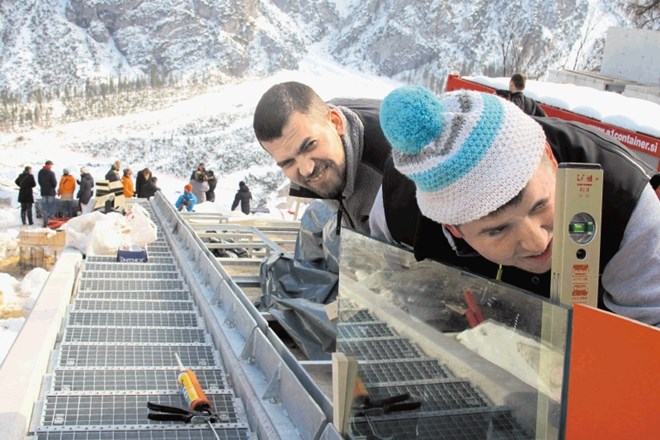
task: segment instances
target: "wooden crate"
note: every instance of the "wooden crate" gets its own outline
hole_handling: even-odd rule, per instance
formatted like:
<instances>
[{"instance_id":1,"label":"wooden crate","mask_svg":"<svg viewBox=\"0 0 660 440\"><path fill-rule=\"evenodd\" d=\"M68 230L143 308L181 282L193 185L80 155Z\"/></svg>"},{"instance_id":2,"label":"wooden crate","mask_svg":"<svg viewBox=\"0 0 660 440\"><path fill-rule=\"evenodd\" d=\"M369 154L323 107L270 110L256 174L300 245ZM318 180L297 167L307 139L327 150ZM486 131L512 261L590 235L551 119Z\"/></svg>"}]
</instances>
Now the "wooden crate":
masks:
<instances>
[{"instance_id":1,"label":"wooden crate","mask_svg":"<svg viewBox=\"0 0 660 440\"><path fill-rule=\"evenodd\" d=\"M62 231L58 232L50 232L39 230L31 231L33 230L21 230L19 236L20 243L24 245L39 246L52 246L65 247L66 232Z\"/></svg>"}]
</instances>

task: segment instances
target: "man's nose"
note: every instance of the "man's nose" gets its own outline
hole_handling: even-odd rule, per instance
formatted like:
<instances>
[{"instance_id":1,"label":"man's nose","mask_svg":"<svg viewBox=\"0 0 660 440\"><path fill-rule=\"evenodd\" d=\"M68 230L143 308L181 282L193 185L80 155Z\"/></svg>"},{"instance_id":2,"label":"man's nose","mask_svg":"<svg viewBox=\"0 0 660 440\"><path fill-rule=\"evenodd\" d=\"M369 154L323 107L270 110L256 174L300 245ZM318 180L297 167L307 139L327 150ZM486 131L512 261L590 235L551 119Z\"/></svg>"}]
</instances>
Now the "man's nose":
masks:
<instances>
[{"instance_id":1,"label":"man's nose","mask_svg":"<svg viewBox=\"0 0 660 440\"><path fill-rule=\"evenodd\" d=\"M298 159L298 171L302 177L306 178L312 175L314 171L315 165L314 161L303 157Z\"/></svg>"},{"instance_id":2,"label":"man's nose","mask_svg":"<svg viewBox=\"0 0 660 440\"><path fill-rule=\"evenodd\" d=\"M535 254L542 253L547 247L549 240L549 229L546 227L539 221L535 219L527 219L523 224L521 229L520 244L521 248L530 253Z\"/></svg>"}]
</instances>

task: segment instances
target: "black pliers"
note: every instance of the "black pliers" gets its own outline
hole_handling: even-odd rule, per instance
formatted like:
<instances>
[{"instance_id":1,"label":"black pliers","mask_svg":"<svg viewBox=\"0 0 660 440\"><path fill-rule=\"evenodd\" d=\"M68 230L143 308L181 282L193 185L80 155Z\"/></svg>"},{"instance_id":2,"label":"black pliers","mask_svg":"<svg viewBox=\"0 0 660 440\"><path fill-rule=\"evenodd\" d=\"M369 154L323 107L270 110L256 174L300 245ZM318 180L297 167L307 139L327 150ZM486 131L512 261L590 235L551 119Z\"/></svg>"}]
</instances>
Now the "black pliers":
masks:
<instances>
[{"instance_id":1,"label":"black pliers","mask_svg":"<svg viewBox=\"0 0 660 440\"><path fill-rule=\"evenodd\" d=\"M211 422L212 423L229 421L229 416L225 413L216 414L208 411L194 411L176 406L162 405L159 403L147 402L147 407L152 411L158 411L156 412L149 412L146 417L150 420L157 420L163 422L203 423Z\"/></svg>"},{"instance_id":2,"label":"black pliers","mask_svg":"<svg viewBox=\"0 0 660 440\"><path fill-rule=\"evenodd\" d=\"M149 420L162 421L173 421L187 423L206 423L209 421L212 423L219 421L219 417L214 414L207 412L194 411L178 407L159 404L151 402L147 402L147 406L149 410L158 412L149 412L147 416Z\"/></svg>"},{"instance_id":3,"label":"black pliers","mask_svg":"<svg viewBox=\"0 0 660 440\"><path fill-rule=\"evenodd\" d=\"M373 414L376 409L381 414L388 414L393 412L410 411L415 410L421 407L422 402L418 401L407 401L411 397L409 393L405 393L381 399L372 399L368 396L355 401L352 408L355 410L354 415L356 417L360 417L370 413Z\"/></svg>"},{"instance_id":4,"label":"black pliers","mask_svg":"<svg viewBox=\"0 0 660 440\"><path fill-rule=\"evenodd\" d=\"M149 412L147 416L149 420L160 421L175 421L187 423L193 423L208 424L215 436L217 440L221 440L212 424L218 422L229 422L229 417L226 413L216 414L206 411L203 412L190 410L183 408L159 404L151 402L147 402L148 409L155 412Z\"/></svg>"}]
</instances>

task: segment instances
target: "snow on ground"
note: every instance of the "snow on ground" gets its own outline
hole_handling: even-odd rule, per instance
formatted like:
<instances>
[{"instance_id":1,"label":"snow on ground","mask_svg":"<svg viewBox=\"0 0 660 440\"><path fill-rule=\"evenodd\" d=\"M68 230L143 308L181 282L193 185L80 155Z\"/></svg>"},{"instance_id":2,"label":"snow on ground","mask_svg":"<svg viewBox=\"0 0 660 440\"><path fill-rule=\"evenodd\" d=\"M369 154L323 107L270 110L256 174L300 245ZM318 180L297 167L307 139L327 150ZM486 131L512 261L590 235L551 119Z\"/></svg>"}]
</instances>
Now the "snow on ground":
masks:
<instances>
[{"instance_id":1,"label":"snow on ground","mask_svg":"<svg viewBox=\"0 0 660 440\"><path fill-rule=\"evenodd\" d=\"M68 168L77 180L81 166L88 166L95 181L102 180L113 162L122 157L94 157L66 149L62 145L78 140L99 138L111 131L122 133L147 129L157 133L160 127L178 124L193 117L199 117L246 106L255 107L262 94L272 85L286 81L299 81L312 86L325 101L335 97L365 97L382 98L399 83L343 68L317 55L311 55L301 63L298 71L282 71L270 77L221 87L210 93L179 102L161 110L62 125L43 130L33 130L22 133L0 133L0 259L17 255L17 240L20 228L20 206L17 201L18 188L13 182L27 164L32 166L35 177L47 159L54 162L53 169L59 182L64 168ZM44 269L38 272L44 279L30 273L22 280L38 278L22 287L21 281L0 272L0 287L5 299L0 305L0 362L5 356L22 325L45 280ZM240 180L244 180L244 171L222 176L216 189L216 203L197 204L196 212L218 212L238 218L245 217L239 210L229 212ZM158 163L150 163L146 157L143 163L122 163L122 167L131 167L134 173L147 165L158 178L158 185L167 199L174 203L188 181L163 172ZM252 216L292 220L295 207L287 206L286 197L273 196L267 207L271 213L257 213ZM3 311L16 317L2 317ZM37 185L35 189L35 200L39 198Z\"/></svg>"},{"instance_id":2,"label":"snow on ground","mask_svg":"<svg viewBox=\"0 0 660 440\"><path fill-rule=\"evenodd\" d=\"M101 180L116 157L94 157L70 151L63 147L64 143L80 139L95 139L111 131L126 133L147 128L158 132L158 127L181 123L184 119L243 106L254 108L262 94L272 85L285 81L299 81L312 86L325 101L335 97L357 97L382 98L401 83L346 69L317 55L309 55L300 65L298 71L282 71L270 77L221 87L211 93L179 102L167 108L155 111L63 125L44 130L34 130L23 133L0 133L0 258L4 259L17 254L16 242L20 225L17 191L13 181L26 165L31 165L35 175L46 160L53 160L58 182L63 168L69 168L76 179L82 166L89 166L95 180ZM611 92L599 92L589 88L529 80L526 92L533 99L617 124L634 131L660 136L660 105L632 98L626 98ZM0 302L0 314L5 309L14 314L27 312L46 279L42 271L35 281L30 281L29 286L16 287L19 282L6 274L0 274L0 289L5 299L5 307ZM201 212L219 212L239 218L244 215L238 211L229 212L239 182L245 174L241 171L223 177L216 188L216 202L199 204L197 210ZM152 170L164 195L174 204L187 181L163 172L157 163L149 163L146 157L144 163L122 164L136 171L148 165ZM4 318L0 315L0 359L3 359L24 320L22 316ZM286 198L274 195L267 206L271 213L256 215L288 220L293 219L292 206L286 206ZM500 89L508 89L508 78L494 78L474 77L473 80Z\"/></svg>"}]
</instances>

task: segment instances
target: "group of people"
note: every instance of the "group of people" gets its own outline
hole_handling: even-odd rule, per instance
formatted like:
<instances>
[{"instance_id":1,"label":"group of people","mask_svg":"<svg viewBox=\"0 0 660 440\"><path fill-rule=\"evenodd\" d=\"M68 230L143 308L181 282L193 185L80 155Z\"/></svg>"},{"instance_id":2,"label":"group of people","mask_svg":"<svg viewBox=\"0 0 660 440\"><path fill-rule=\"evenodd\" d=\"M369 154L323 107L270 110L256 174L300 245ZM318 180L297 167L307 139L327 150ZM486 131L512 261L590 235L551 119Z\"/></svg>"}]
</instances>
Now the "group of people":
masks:
<instances>
[{"instance_id":1,"label":"group of people","mask_svg":"<svg viewBox=\"0 0 660 440\"><path fill-rule=\"evenodd\" d=\"M86 207L93 195L94 180L87 167L82 167L80 171L80 178L77 182L66 167L58 184L57 178L52 168L54 163L48 159L39 171L35 180L31 166L26 166L21 174L14 180L19 189L18 200L21 207L20 217L23 225L34 225L33 213L34 197L33 189L39 184L41 197L40 204L43 227L47 227L49 220L57 216L73 217ZM73 198L77 183L79 190Z\"/></svg>"},{"instance_id":2,"label":"group of people","mask_svg":"<svg viewBox=\"0 0 660 440\"><path fill-rule=\"evenodd\" d=\"M117 160L111 166L105 176L105 180L110 182L121 181L123 188L123 195L127 198L135 197L142 198L148 198L154 196L156 192L160 190L157 183L158 181L157 177L153 176L151 170L147 167L139 171L135 179L135 186L133 183L133 172L131 168L124 168L120 177L121 161Z\"/></svg>"},{"instance_id":3,"label":"group of people","mask_svg":"<svg viewBox=\"0 0 660 440\"><path fill-rule=\"evenodd\" d=\"M343 226L413 250L417 259L430 258L549 297L555 186L558 162L599 163L604 171L598 307L659 327L660 323L660 201L653 189L660 183L660 175L613 138L596 129L582 124L524 113L536 111L511 93L510 101L492 94L462 90L437 96L423 87L401 87L380 100L362 99L335 99L326 103L310 87L294 81L273 85L261 98L254 112L253 127L257 140L291 181L290 195L322 199L340 213Z\"/></svg>"},{"instance_id":4,"label":"group of people","mask_svg":"<svg viewBox=\"0 0 660 440\"><path fill-rule=\"evenodd\" d=\"M48 159L34 178L32 166L26 166L21 174L14 181L19 188L18 201L21 207L20 217L23 225L34 225L33 206L35 202L33 190L38 184L41 198L39 202L39 206L42 217L43 227L47 227L50 219L57 217L63 217L70 218L87 211L87 207L94 194L95 181L88 166L83 166L80 170L80 177L77 181L68 168L64 168L58 184L56 173L52 170L54 163ZM122 162L116 161L105 176L107 181L121 181L123 186L123 193L125 197L136 197L148 198L154 195L159 189L157 185L157 178L153 176L149 168L145 168L139 172L134 187L132 177L133 173L130 168L123 169L123 177L118 177Z\"/></svg>"},{"instance_id":5,"label":"group of people","mask_svg":"<svg viewBox=\"0 0 660 440\"><path fill-rule=\"evenodd\" d=\"M195 206L200 203L209 202L215 202L215 192L217 185L217 178L212 170L207 170L204 163L199 163L198 167L191 174L189 183L184 186L184 191L175 203L175 207L180 211L185 210L192 212ZM250 201L252 197L248 187L245 182L241 181L233 203L231 208L232 212L240 203L242 212L246 214L250 214Z\"/></svg>"}]
</instances>

